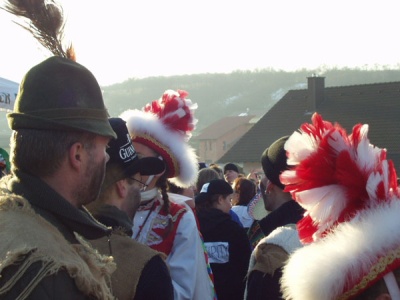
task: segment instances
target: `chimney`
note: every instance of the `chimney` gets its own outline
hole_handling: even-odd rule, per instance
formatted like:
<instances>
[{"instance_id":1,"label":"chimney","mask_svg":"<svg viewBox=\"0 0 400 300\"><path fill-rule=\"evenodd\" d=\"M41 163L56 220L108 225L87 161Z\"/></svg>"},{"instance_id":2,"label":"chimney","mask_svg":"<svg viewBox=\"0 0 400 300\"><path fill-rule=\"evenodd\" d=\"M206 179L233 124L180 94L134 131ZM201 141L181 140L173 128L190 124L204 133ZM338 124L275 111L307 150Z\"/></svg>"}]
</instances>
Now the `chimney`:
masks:
<instances>
[{"instance_id":1,"label":"chimney","mask_svg":"<svg viewBox=\"0 0 400 300\"><path fill-rule=\"evenodd\" d=\"M306 112L311 113L316 112L320 103L324 102L324 91L325 87L324 83L325 77L320 77L314 74L310 77L307 77L308 81L308 92L307 103Z\"/></svg>"}]
</instances>

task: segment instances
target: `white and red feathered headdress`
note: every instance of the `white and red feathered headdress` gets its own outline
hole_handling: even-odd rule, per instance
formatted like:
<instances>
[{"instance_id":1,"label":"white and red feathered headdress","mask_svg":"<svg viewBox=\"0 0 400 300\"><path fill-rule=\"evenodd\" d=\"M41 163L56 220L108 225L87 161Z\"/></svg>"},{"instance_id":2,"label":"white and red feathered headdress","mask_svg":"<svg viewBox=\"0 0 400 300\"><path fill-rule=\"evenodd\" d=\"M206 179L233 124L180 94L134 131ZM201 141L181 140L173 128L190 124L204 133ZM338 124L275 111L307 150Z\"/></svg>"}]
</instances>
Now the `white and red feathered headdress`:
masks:
<instances>
[{"instance_id":1,"label":"white and red feathered headdress","mask_svg":"<svg viewBox=\"0 0 400 300\"><path fill-rule=\"evenodd\" d=\"M381 278L388 282L391 272L400 266L400 204L396 174L393 164L386 157L386 150L371 145L368 138L368 125L355 124L351 134L347 135L346 131L339 125L325 121L316 112L312 118L312 124L303 124L298 132L293 133L285 144L288 165L293 169L282 172L280 179L285 185L285 191L290 192L292 196L306 211L305 217L297 224L300 239L306 246L293 253L284 269L282 280L282 287L285 299L348 299L358 295ZM399 292L397 285L386 284L393 294Z\"/></svg>"},{"instance_id":2,"label":"white and red feathered headdress","mask_svg":"<svg viewBox=\"0 0 400 300\"><path fill-rule=\"evenodd\" d=\"M128 110L121 114L121 118L127 122L128 129L133 141L146 145L162 156L166 164L166 176L175 184L180 187L188 187L196 182L198 170L198 160L194 149L190 147L187 143L195 127L196 121L194 117L193 111L197 108L197 104L193 104L190 100L185 98L188 94L186 91L178 90L179 91L167 90L160 99L153 101L145 106L142 110Z\"/></svg>"}]
</instances>

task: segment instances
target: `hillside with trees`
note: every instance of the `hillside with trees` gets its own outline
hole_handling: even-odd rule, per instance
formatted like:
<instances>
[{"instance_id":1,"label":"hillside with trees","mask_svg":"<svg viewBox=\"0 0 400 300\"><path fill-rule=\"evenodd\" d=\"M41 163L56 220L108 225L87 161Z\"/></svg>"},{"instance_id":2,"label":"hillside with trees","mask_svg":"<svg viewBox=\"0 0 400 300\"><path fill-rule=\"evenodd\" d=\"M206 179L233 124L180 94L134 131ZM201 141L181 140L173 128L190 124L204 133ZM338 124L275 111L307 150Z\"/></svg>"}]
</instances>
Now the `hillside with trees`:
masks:
<instances>
[{"instance_id":1,"label":"hillside with trees","mask_svg":"<svg viewBox=\"0 0 400 300\"><path fill-rule=\"evenodd\" d=\"M400 81L400 70L383 69L377 70L347 69L332 69L330 70L302 70L294 72L289 72L272 70L244 71L239 71L227 74L204 74L163 77L154 77L142 79L131 79L119 84L103 87L105 101L111 115L115 116L127 109L142 108L146 103L159 98L166 89L185 89L189 94L188 98L199 105L194 114L198 120L197 128L194 134L198 134L202 129L224 116L232 116L244 113L261 117L289 90L307 88L307 78L315 74L325 77L325 86L328 87Z\"/></svg>"},{"instance_id":2,"label":"hillside with trees","mask_svg":"<svg viewBox=\"0 0 400 300\"><path fill-rule=\"evenodd\" d=\"M336 69L302 70L290 72L268 69L252 71L239 71L227 74L203 74L162 77L152 77L141 79L130 79L118 84L102 87L105 101L111 116L117 116L122 112L128 109L142 108L145 104L160 97L166 89L185 89L189 94L188 98L199 105L195 113L198 123L194 135L198 134L201 130L224 116L232 116L244 113L261 117L289 90L307 88L307 78L315 74L325 77L325 86L329 87L400 81L400 65L398 69L379 68L375 70L365 69ZM0 147L8 149L8 144L10 131L5 117L6 113L2 111L3 116L0 120Z\"/></svg>"}]
</instances>

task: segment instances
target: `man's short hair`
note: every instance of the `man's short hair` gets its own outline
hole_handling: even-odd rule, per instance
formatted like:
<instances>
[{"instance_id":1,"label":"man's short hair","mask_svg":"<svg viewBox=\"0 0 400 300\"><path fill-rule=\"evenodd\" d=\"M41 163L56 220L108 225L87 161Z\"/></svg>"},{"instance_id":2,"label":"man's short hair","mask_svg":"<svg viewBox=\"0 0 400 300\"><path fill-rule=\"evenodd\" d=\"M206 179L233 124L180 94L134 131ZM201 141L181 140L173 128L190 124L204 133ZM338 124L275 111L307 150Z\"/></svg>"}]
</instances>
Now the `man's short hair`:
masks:
<instances>
[{"instance_id":1,"label":"man's short hair","mask_svg":"<svg viewBox=\"0 0 400 300\"><path fill-rule=\"evenodd\" d=\"M76 142L81 142L86 148L92 148L94 144L95 134L85 132L71 131L48 130L26 129L21 129L13 132L10 141L10 159L12 163L11 168L12 172L19 170L32 175L40 177L45 177L53 175L60 166L67 153L68 149Z\"/></svg>"}]
</instances>

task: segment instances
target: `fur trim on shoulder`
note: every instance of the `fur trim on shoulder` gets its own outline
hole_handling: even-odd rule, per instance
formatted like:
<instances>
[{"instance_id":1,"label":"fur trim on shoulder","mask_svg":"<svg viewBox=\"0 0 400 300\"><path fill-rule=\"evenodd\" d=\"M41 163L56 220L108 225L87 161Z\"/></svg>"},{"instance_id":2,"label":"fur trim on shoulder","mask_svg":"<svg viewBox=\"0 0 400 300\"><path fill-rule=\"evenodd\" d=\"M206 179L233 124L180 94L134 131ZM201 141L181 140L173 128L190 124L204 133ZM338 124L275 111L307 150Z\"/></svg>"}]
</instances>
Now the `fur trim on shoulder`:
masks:
<instances>
[{"instance_id":1,"label":"fur trim on shoulder","mask_svg":"<svg viewBox=\"0 0 400 300\"><path fill-rule=\"evenodd\" d=\"M38 261L44 262L42 268L27 286L20 296L28 296L44 277L55 274L61 269L66 270L81 292L89 297L93 296L97 299L114 299L108 286L110 275L116 268L112 257L103 256L99 254L79 237L80 244L71 245L57 229L45 219L34 212L28 201L21 197L12 194L0 197L0 244L0 273L8 266L20 260L19 269L0 290L0 294L6 293L24 274L28 267Z\"/></svg>"},{"instance_id":2,"label":"fur trim on shoulder","mask_svg":"<svg viewBox=\"0 0 400 300\"><path fill-rule=\"evenodd\" d=\"M289 254L293 252L298 248L302 247L295 224L290 224L277 228L259 242L259 244L274 244L282 247Z\"/></svg>"},{"instance_id":3,"label":"fur trim on shoulder","mask_svg":"<svg viewBox=\"0 0 400 300\"><path fill-rule=\"evenodd\" d=\"M333 299L346 299L360 293L384 275L400 265L400 237L398 233L400 226L400 199L395 199L390 202L363 211L351 221L339 224L334 231L318 242L310 244L294 252L284 268L282 279L282 287L285 299L305 300L314 299L324 300Z\"/></svg>"}]
</instances>

